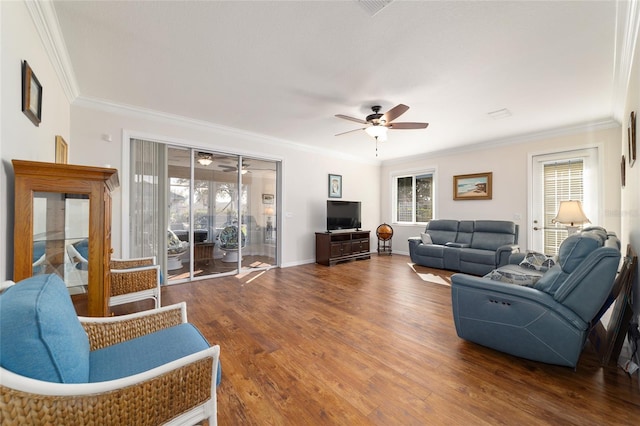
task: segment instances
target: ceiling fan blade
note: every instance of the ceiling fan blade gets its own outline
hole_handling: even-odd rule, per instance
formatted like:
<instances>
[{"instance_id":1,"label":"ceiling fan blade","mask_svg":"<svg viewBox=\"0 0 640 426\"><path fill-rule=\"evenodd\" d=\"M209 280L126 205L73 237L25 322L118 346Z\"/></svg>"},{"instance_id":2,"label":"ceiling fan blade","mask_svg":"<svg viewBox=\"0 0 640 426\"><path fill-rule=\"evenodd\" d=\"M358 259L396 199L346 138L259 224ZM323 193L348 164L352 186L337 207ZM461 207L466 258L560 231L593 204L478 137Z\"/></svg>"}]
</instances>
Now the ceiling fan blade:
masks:
<instances>
[{"instance_id":1,"label":"ceiling fan blade","mask_svg":"<svg viewBox=\"0 0 640 426\"><path fill-rule=\"evenodd\" d=\"M401 115L405 113L409 108L409 106L403 104L399 104L388 111L381 117L381 120L385 120L387 124L399 117Z\"/></svg>"},{"instance_id":2,"label":"ceiling fan blade","mask_svg":"<svg viewBox=\"0 0 640 426\"><path fill-rule=\"evenodd\" d=\"M365 128L358 128L360 129L355 129L348 131L336 134L335 136L338 136L354 132L358 131L365 130Z\"/></svg>"},{"instance_id":3,"label":"ceiling fan blade","mask_svg":"<svg viewBox=\"0 0 640 426\"><path fill-rule=\"evenodd\" d=\"M430 123L408 122L402 122L398 123L391 123L391 124L387 126L391 129L419 129L426 128L429 124Z\"/></svg>"},{"instance_id":4,"label":"ceiling fan blade","mask_svg":"<svg viewBox=\"0 0 640 426\"><path fill-rule=\"evenodd\" d=\"M368 124L367 122L361 119L356 118L340 114L336 114L335 117L344 119L356 122L362 124Z\"/></svg>"}]
</instances>

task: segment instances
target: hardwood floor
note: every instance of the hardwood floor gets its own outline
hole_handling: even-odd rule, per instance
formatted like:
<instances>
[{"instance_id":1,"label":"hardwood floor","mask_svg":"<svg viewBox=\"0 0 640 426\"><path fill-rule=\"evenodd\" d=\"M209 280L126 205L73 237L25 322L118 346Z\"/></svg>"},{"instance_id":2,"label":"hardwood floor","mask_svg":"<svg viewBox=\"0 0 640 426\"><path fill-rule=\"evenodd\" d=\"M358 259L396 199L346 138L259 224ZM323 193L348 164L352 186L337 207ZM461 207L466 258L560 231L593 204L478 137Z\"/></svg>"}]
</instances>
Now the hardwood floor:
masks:
<instances>
[{"instance_id":1,"label":"hardwood floor","mask_svg":"<svg viewBox=\"0 0 640 426\"><path fill-rule=\"evenodd\" d=\"M451 425L540 424L569 425L638 424L640 417L640 391L637 377L631 378L615 366L601 368L590 346L585 349L576 370L519 359L457 338L453 322L449 287L423 281L408 267L409 257L372 255L371 259L340 264L330 268L314 264L171 286L163 288L163 305L186 300L189 320L197 326L211 343L220 344L223 379L218 391L218 417L220 425L299 425L304 424ZM432 270L446 280L451 274Z\"/></svg>"}]
</instances>

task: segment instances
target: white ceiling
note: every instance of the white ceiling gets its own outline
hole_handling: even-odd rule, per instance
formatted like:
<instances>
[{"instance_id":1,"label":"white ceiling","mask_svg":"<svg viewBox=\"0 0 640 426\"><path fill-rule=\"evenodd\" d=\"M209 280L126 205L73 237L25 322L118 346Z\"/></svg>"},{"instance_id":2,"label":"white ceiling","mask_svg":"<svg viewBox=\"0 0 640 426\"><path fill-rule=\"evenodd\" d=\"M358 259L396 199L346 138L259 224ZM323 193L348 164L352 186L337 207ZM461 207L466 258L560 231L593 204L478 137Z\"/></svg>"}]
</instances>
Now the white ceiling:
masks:
<instances>
[{"instance_id":1,"label":"white ceiling","mask_svg":"<svg viewBox=\"0 0 640 426\"><path fill-rule=\"evenodd\" d=\"M375 161L375 141L362 131L335 138L334 134L357 128L358 124L333 117L336 113L364 118L375 103L385 111L402 102L412 108L396 121L425 121L431 123L425 130L391 130L388 141L380 145L378 161L503 139L530 133L606 120L612 117L615 85L616 1L394 1L373 16L356 1L54 1L54 6L72 66L80 98L100 100L191 118ZM503 119L492 119L487 113L505 108L513 115Z\"/></svg>"}]
</instances>

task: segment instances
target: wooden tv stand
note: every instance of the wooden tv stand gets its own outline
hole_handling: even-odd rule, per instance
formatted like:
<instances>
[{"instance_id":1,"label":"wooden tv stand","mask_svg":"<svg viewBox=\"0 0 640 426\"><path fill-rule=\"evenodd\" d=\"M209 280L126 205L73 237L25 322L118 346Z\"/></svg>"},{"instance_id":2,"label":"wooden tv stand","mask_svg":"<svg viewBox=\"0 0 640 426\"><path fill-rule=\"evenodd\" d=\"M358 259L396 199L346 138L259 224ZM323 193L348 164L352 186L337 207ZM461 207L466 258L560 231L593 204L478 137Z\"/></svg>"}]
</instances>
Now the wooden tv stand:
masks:
<instances>
[{"instance_id":1,"label":"wooden tv stand","mask_svg":"<svg viewBox=\"0 0 640 426\"><path fill-rule=\"evenodd\" d=\"M331 266L338 262L350 260L370 259L370 231L335 231L333 232L316 232L316 262L326 266Z\"/></svg>"}]
</instances>

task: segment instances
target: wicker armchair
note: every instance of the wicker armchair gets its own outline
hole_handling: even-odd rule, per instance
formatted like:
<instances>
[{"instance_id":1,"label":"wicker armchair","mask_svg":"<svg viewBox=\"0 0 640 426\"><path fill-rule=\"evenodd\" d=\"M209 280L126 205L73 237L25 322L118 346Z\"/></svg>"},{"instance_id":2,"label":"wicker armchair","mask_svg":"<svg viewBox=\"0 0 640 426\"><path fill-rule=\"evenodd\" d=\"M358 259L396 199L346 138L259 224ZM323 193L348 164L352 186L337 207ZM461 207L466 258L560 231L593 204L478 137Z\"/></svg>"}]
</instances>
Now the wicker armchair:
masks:
<instances>
[{"instance_id":1,"label":"wicker armchair","mask_svg":"<svg viewBox=\"0 0 640 426\"><path fill-rule=\"evenodd\" d=\"M88 424L138 425L181 424L194 424L207 419L210 425L217 425L216 375L219 367L219 345L203 349L148 370L111 380L83 383L58 383L30 378L0 367L0 416L3 425L26 424L34 425L55 424L75 425ZM172 327L186 324L186 305L185 302L163 308L115 317L99 318L78 318L88 337L91 353L119 343L126 344L138 337L160 333ZM173 343L169 341L164 346L169 349Z\"/></svg>"},{"instance_id":2,"label":"wicker armchair","mask_svg":"<svg viewBox=\"0 0 640 426\"><path fill-rule=\"evenodd\" d=\"M112 259L110 263L111 277L111 296L109 300L109 306L114 306L136 301L147 299L154 299L156 308L161 307L161 293L160 289L161 279L160 265L156 265L156 257L142 257L144 258L120 259Z\"/></svg>"}]
</instances>

